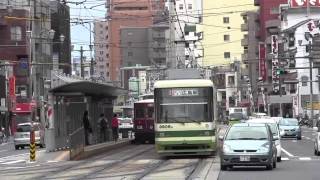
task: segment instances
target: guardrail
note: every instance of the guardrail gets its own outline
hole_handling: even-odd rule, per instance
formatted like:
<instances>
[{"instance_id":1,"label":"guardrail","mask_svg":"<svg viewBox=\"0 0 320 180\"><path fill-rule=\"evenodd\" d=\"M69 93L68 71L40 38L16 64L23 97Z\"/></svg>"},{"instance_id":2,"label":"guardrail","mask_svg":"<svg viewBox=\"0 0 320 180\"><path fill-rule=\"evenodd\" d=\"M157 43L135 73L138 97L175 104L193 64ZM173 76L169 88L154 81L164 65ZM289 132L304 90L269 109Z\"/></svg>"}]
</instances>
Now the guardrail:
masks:
<instances>
[{"instance_id":1,"label":"guardrail","mask_svg":"<svg viewBox=\"0 0 320 180\"><path fill-rule=\"evenodd\" d=\"M74 131L74 132L69 135L70 139L70 160L74 160L77 156L82 155L80 154L84 152L84 145L85 147L84 140L84 128L82 127L78 129Z\"/></svg>"}]
</instances>

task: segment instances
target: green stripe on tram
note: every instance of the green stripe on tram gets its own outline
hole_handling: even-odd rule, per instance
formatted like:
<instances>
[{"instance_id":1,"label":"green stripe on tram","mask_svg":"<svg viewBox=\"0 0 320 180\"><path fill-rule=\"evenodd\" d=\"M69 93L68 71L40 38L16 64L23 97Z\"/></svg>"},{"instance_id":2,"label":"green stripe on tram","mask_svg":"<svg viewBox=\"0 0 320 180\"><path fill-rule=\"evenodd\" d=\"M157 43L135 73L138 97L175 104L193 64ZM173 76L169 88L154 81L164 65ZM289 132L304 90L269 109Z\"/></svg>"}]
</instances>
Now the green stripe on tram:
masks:
<instances>
[{"instance_id":1,"label":"green stripe on tram","mask_svg":"<svg viewBox=\"0 0 320 180\"><path fill-rule=\"evenodd\" d=\"M155 136L158 138L169 137L188 137L205 136L214 136L215 134L215 130L194 130L192 131L164 131L156 132Z\"/></svg>"}]
</instances>

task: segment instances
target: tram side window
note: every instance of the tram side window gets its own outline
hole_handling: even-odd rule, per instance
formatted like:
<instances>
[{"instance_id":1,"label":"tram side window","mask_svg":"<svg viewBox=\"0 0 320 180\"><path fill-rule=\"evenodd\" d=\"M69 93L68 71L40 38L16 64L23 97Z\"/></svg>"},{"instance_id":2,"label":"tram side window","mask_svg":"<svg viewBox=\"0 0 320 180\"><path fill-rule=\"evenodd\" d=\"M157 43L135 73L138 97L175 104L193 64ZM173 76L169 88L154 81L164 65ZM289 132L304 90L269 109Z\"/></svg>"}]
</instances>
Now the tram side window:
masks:
<instances>
[{"instance_id":1,"label":"tram side window","mask_svg":"<svg viewBox=\"0 0 320 180\"><path fill-rule=\"evenodd\" d=\"M135 117L138 118L144 118L145 116L144 109L136 109L135 113Z\"/></svg>"},{"instance_id":2,"label":"tram side window","mask_svg":"<svg viewBox=\"0 0 320 180\"><path fill-rule=\"evenodd\" d=\"M154 109L152 108L148 108L148 116L149 118L153 118L154 116Z\"/></svg>"}]
</instances>

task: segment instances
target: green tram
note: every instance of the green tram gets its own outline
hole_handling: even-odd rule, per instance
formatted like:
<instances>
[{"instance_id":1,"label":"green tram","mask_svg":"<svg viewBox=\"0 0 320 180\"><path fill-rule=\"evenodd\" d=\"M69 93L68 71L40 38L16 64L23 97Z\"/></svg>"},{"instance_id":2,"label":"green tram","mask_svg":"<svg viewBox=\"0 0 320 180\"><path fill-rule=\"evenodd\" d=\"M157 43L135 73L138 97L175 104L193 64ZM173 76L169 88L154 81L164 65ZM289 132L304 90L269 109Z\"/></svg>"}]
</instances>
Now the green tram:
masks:
<instances>
[{"instance_id":1,"label":"green tram","mask_svg":"<svg viewBox=\"0 0 320 180\"><path fill-rule=\"evenodd\" d=\"M187 80L165 80L157 81L154 86L155 112L155 144L157 153L162 156L193 155L212 155L216 150L216 143L215 132L216 132L214 116L215 116L216 102L216 98L213 84L211 80L197 79L189 79Z\"/></svg>"}]
</instances>

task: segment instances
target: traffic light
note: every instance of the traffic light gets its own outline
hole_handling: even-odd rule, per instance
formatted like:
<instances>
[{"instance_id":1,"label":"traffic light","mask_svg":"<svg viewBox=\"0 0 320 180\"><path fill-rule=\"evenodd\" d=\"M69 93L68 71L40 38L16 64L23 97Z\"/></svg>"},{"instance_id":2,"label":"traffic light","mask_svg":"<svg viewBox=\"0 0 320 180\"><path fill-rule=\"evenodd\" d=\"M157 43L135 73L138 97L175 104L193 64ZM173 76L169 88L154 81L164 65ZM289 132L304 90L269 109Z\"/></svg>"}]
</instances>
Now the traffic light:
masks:
<instances>
[{"instance_id":1,"label":"traffic light","mask_svg":"<svg viewBox=\"0 0 320 180\"><path fill-rule=\"evenodd\" d=\"M284 68L279 68L276 70L276 74L279 75L287 74L287 72L288 71L284 70Z\"/></svg>"}]
</instances>

